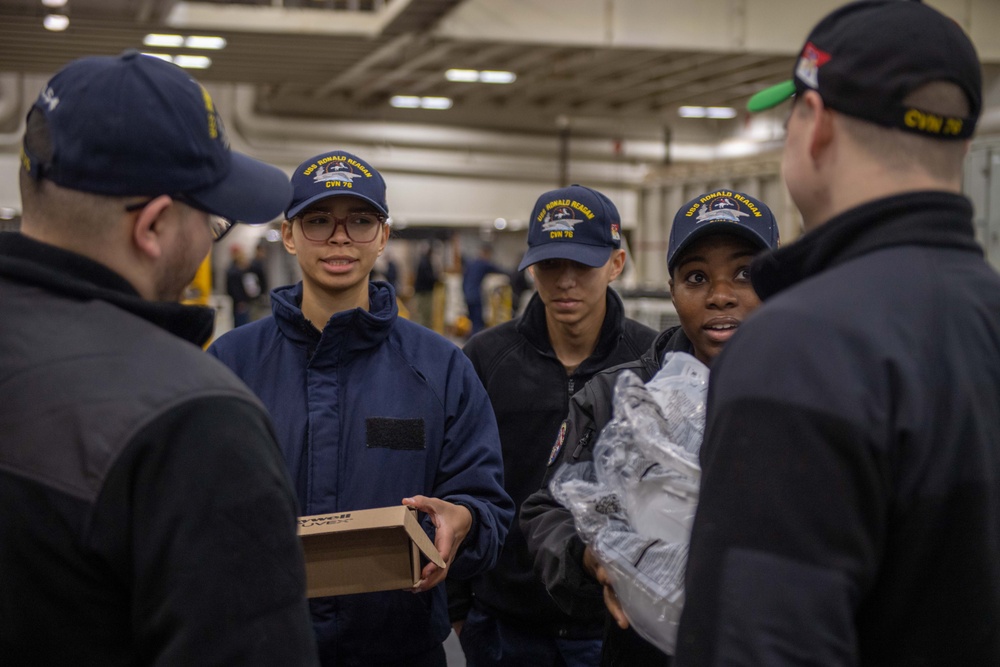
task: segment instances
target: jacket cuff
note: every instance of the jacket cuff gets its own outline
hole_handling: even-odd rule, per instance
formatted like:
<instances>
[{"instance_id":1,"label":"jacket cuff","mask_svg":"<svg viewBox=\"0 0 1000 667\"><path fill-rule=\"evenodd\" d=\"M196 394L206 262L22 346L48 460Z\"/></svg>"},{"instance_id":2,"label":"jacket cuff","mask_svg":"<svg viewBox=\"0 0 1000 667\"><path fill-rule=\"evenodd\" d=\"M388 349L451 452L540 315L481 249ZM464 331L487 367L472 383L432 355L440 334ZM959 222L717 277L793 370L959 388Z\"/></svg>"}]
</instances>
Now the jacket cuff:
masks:
<instances>
[{"instance_id":1,"label":"jacket cuff","mask_svg":"<svg viewBox=\"0 0 1000 667\"><path fill-rule=\"evenodd\" d=\"M478 520L476 508L468 503L460 501L449 501L456 505L464 507L470 512L472 522L469 531L459 546L459 550L470 544L475 544L478 540L478 532L480 521ZM459 556L456 550L456 558Z\"/></svg>"}]
</instances>

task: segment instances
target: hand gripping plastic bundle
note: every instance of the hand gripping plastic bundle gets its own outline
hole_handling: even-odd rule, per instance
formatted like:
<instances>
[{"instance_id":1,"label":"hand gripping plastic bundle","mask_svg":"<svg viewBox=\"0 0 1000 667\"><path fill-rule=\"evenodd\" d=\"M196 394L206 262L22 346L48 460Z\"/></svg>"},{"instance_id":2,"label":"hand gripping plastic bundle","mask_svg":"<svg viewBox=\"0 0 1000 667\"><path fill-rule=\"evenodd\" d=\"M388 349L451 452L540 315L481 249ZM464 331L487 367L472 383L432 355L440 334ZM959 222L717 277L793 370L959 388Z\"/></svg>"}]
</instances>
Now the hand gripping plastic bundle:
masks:
<instances>
[{"instance_id":1,"label":"hand gripping plastic bundle","mask_svg":"<svg viewBox=\"0 0 1000 667\"><path fill-rule=\"evenodd\" d=\"M708 368L687 353L667 353L662 369L645 386L634 373L626 371L617 378L613 401L613 418L601 432L594 447L594 460L561 467L549 485L554 497L572 512L577 530L607 571L616 594L631 624L639 634L666 653L674 653L677 627L684 600L683 583L691 525L697 504L700 475L698 456L704 432Z\"/></svg>"}]
</instances>

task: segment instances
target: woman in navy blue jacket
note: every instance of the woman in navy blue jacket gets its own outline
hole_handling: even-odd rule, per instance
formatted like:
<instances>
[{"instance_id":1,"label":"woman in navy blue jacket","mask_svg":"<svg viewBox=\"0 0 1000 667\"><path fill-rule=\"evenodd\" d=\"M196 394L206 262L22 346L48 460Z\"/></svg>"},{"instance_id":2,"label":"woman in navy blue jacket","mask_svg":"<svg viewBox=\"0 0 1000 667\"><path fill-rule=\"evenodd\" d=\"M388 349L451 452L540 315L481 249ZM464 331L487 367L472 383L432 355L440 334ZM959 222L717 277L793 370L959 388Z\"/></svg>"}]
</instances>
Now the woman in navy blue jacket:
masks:
<instances>
[{"instance_id":1,"label":"woman in navy blue jacket","mask_svg":"<svg viewBox=\"0 0 1000 667\"><path fill-rule=\"evenodd\" d=\"M273 316L236 329L220 338L209 350L246 382L269 408L303 515L359 510L403 503L424 512L424 524L448 566L444 570L428 563L414 591L396 591L313 599L313 618L324 666L446 666L443 642L450 631L443 583L445 576L466 579L494 566L513 515L512 503L502 486L502 466L496 421L487 396L469 361L455 345L428 329L398 317L395 293L387 282L369 282L369 275L389 236L384 180L376 170L359 157L340 151L319 155L301 164L293 176L294 195L282 227L284 246L299 260L303 281L271 291Z\"/></svg>"}]
</instances>

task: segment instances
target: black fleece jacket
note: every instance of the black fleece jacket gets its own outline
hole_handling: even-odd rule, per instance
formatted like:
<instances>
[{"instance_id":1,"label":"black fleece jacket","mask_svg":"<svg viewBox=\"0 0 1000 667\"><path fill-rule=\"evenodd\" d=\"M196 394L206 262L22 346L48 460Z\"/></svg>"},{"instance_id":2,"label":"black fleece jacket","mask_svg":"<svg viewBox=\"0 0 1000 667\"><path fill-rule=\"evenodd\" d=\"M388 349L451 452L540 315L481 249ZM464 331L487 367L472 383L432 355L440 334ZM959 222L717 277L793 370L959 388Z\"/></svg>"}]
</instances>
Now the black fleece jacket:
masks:
<instances>
[{"instance_id":1,"label":"black fleece jacket","mask_svg":"<svg viewBox=\"0 0 1000 667\"><path fill-rule=\"evenodd\" d=\"M536 293L520 318L486 330L471 339L464 347L489 395L497 418L503 454L505 487L517 507L540 486L556 435L567 413L570 397L598 371L639 357L655 339L656 331L625 317L623 304L617 293L610 288L607 293L607 311L595 351L569 376L553 351L546 326L544 305ZM602 623L591 618L579 619L565 613L556 606L534 573L531 560L515 516L497 567L466 585L448 583L449 607L452 620L463 620L473 600L506 622L524 627L535 632L560 637L599 637Z\"/></svg>"},{"instance_id":2,"label":"black fleece jacket","mask_svg":"<svg viewBox=\"0 0 1000 667\"><path fill-rule=\"evenodd\" d=\"M564 431L559 435L542 486L521 505L520 523L535 570L549 594L564 611L576 617L593 619L591 623L604 623L606 627L601 662L602 666L669 665L669 658L630 629L623 631L611 620L604 605L602 587L583 569L582 560L585 546L576 531L572 514L553 497L548 487L551 478L561 465L593 460L593 447L600 432L612 417L614 384L619 374L627 370L635 373L645 383L659 371L664 354L668 352L692 352L692 345L681 328L677 326L663 331L640 358L599 372L572 399Z\"/></svg>"},{"instance_id":3,"label":"black fleece jacket","mask_svg":"<svg viewBox=\"0 0 1000 667\"><path fill-rule=\"evenodd\" d=\"M676 665L1000 665L1000 277L984 260L974 237L971 205L963 196L942 192L914 192L870 202L839 215L787 247L761 257L751 267L755 289L766 301L714 361L701 459L703 473L686 577L686 603L679 629Z\"/></svg>"},{"instance_id":4,"label":"black fleece jacket","mask_svg":"<svg viewBox=\"0 0 1000 667\"><path fill-rule=\"evenodd\" d=\"M305 576L295 517L296 506L267 414L253 395L226 369L199 348L213 328L211 309L144 301L122 277L88 258L15 234L0 234L0 521L0 651L4 665L318 665L304 594Z\"/></svg>"}]
</instances>

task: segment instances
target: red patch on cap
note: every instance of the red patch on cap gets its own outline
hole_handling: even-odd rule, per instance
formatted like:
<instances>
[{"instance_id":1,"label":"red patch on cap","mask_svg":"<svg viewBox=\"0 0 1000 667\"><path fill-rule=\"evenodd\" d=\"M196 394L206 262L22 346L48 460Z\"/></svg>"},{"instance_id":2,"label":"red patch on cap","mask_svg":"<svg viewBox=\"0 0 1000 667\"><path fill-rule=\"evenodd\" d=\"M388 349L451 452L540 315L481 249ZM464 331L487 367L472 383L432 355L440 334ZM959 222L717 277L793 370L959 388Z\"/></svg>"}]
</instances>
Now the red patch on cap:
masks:
<instances>
[{"instance_id":1,"label":"red patch on cap","mask_svg":"<svg viewBox=\"0 0 1000 667\"><path fill-rule=\"evenodd\" d=\"M802 56L815 63L815 66L819 67L823 65L831 59L831 57L829 53L823 51L810 42L808 42L804 47Z\"/></svg>"}]
</instances>

